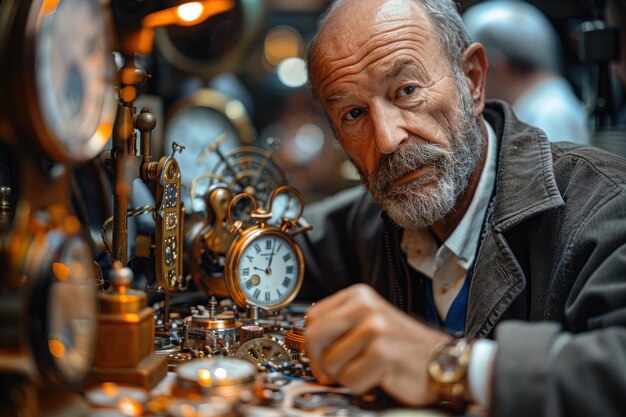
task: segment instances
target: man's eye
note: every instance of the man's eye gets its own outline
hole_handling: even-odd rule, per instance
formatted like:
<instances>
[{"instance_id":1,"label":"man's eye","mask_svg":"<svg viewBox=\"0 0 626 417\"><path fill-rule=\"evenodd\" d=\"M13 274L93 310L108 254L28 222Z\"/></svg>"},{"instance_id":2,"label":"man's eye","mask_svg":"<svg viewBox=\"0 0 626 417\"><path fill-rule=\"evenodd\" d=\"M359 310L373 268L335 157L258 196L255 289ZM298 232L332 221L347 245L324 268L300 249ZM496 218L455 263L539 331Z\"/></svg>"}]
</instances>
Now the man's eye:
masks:
<instances>
[{"instance_id":1,"label":"man's eye","mask_svg":"<svg viewBox=\"0 0 626 417\"><path fill-rule=\"evenodd\" d=\"M403 96L407 96L413 94L415 91L417 87L416 85L408 85L403 87L398 91L397 95L400 97Z\"/></svg>"},{"instance_id":2,"label":"man's eye","mask_svg":"<svg viewBox=\"0 0 626 417\"><path fill-rule=\"evenodd\" d=\"M353 108L355 109L352 109L344 115L344 119L349 120L354 120L361 116L363 113L363 109L357 108Z\"/></svg>"}]
</instances>

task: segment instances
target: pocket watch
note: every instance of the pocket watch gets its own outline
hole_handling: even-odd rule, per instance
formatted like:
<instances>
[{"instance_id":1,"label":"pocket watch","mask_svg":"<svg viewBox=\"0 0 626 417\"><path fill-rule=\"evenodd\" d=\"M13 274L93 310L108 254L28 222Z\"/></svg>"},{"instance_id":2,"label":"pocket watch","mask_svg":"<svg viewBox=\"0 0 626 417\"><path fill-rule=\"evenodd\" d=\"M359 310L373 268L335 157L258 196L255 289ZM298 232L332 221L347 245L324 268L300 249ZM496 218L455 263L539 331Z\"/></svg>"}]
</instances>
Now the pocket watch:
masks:
<instances>
[{"instance_id":1,"label":"pocket watch","mask_svg":"<svg viewBox=\"0 0 626 417\"><path fill-rule=\"evenodd\" d=\"M304 269L304 264L302 252L291 236L302 214L304 205L303 198L299 191L289 186L282 186L275 189L269 200L269 211L257 205L256 200L250 194L244 193L238 195L231 200L228 210L228 222L231 227L231 233L238 235L228 251L225 261L225 276L227 289L234 301L241 307L247 306L260 307L267 310L277 310L286 306L295 298L302 284ZM287 192L295 194L300 201L300 211L294 219L283 218L281 227L274 226L267 223L272 217L271 209L277 195ZM232 210L239 200L249 198L254 208L250 216L258 223L246 229L242 220L232 221Z\"/></svg>"}]
</instances>

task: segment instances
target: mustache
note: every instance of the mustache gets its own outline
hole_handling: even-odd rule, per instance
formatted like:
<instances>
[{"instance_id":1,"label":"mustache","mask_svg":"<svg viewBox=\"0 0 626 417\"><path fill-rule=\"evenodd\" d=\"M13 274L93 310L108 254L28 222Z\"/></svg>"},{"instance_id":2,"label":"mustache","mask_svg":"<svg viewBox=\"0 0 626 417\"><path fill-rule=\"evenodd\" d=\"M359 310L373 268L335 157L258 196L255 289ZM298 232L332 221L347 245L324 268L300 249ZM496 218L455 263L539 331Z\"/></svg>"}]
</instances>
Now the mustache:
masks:
<instances>
[{"instance_id":1,"label":"mustache","mask_svg":"<svg viewBox=\"0 0 626 417\"><path fill-rule=\"evenodd\" d=\"M452 152L436 144L420 142L421 143L407 143L398 148L394 153L383 155L378 162L377 166L368 182L370 191L380 195L386 190L390 190L393 182L408 174L426 166L444 169L449 162ZM427 179L425 176L422 180L427 181L433 180L429 174Z\"/></svg>"}]
</instances>

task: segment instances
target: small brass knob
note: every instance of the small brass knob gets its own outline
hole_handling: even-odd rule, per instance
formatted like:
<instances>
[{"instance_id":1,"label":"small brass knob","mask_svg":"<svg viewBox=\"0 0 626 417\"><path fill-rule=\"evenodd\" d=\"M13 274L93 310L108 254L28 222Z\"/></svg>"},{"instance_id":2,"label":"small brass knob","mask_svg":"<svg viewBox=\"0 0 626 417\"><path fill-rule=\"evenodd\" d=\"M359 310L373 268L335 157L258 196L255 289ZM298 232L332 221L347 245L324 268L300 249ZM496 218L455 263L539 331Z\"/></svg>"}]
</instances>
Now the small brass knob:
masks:
<instances>
[{"instance_id":1,"label":"small brass knob","mask_svg":"<svg viewBox=\"0 0 626 417\"><path fill-rule=\"evenodd\" d=\"M119 268L118 269L114 268L111 272L109 276L115 291L120 294L126 294L131 285L134 278L134 275L131 269L127 267Z\"/></svg>"},{"instance_id":2,"label":"small brass knob","mask_svg":"<svg viewBox=\"0 0 626 417\"><path fill-rule=\"evenodd\" d=\"M137 129L143 132L149 132L153 130L156 126L157 122L156 117L151 113L150 113L149 109L144 107L141 111L136 117L136 125Z\"/></svg>"}]
</instances>

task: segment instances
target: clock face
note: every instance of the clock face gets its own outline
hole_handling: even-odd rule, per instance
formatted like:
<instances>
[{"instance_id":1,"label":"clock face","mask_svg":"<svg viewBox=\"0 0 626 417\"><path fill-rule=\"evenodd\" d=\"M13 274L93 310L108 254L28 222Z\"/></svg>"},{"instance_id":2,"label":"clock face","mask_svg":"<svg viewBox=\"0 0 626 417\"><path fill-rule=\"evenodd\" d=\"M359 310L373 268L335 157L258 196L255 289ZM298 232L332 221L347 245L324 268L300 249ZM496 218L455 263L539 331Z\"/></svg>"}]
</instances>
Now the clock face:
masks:
<instances>
[{"instance_id":1,"label":"clock face","mask_svg":"<svg viewBox=\"0 0 626 417\"><path fill-rule=\"evenodd\" d=\"M111 131L114 117L113 91L113 70L107 24L99 4L98 0L61 0L54 8L43 13L38 25L35 49L35 63L36 85L43 119L55 142L54 146L71 160L82 161L95 156L105 144Z\"/></svg>"},{"instance_id":2,"label":"clock face","mask_svg":"<svg viewBox=\"0 0 626 417\"><path fill-rule=\"evenodd\" d=\"M57 261L52 264L53 279L49 289L49 294L47 302L47 316L42 320L47 320L47 326L48 332L46 336L48 348L56 367L62 374L65 381L73 382L82 379L90 369L95 349L97 326L96 282L93 260L89 246L82 238L75 237L66 243Z\"/></svg>"},{"instance_id":3,"label":"clock face","mask_svg":"<svg viewBox=\"0 0 626 417\"><path fill-rule=\"evenodd\" d=\"M169 120L165 134L166 140L165 149L171 149L171 144L175 141L185 146L185 150L174 157L182 168L181 179L184 189L184 196L187 200L187 206L193 211L201 211L204 207L203 199L193 199L202 195L209 185L208 181L202 182L196 191L196 196L189 196L190 189L192 181L201 174L212 172L216 164L220 162L218 154L214 152L208 154L207 150L217 138L224 134L226 138L220 145L220 150L225 153L239 146L241 142L234 126L229 122L227 118L216 110L208 107L197 106L187 108L178 112Z\"/></svg>"},{"instance_id":4,"label":"clock face","mask_svg":"<svg viewBox=\"0 0 626 417\"><path fill-rule=\"evenodd\" d=\"M263 306L273 306L283 303L297 290L298 277L300 272L299 257L292 243L278 234L265 234L255 239L245 247L241 255L237 270L238 282L246 298L253 303Z\"/></svg>"}]
</instances>

